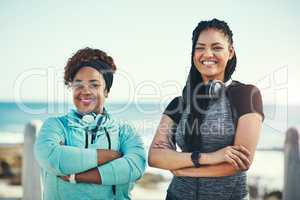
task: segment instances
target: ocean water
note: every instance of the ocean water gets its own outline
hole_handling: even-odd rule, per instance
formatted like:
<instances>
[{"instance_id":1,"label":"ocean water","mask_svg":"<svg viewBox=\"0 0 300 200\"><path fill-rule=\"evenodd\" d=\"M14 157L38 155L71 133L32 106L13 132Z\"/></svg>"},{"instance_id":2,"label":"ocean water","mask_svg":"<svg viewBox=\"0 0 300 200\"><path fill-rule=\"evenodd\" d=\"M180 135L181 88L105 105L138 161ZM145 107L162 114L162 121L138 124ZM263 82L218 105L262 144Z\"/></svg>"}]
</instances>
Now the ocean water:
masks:
<instances>
[{"instance_id":1,"label":"ocean water","mask_svg":"<svg viewBox=\"0 0 300 200\"><path fill-rule=\"evenodd\" d=\"M267 181L265 184L273 184L273 188L282 188L283 180L283 157L282 152L277 150L282 149L284 142L286 130L292 126L298 127L300 124L300 106L274 105L264 105L264 109L265 117L262 130L262 133L259 141L258 148L254 162L249 172L254 177L264 177L263 179ZM24 103L4 102L0 102L0 141L5 140L5 136L9 135L14 139L13 135L21 137L24 130L25 124L33 120L40 120L44 121L47 117L62 115L68 112L73 106L66 103L36 103L28 102ZM114 117L124 120L133 125L143 138L147 149L148 149L160 119L162 113L166 106L156 103L136 103L117 102L113 103L107 103L106 108ZM162 173L170 177L170 173L166 173L160 170L150 169L158 173ZM270 170L266 169L269 166L275 166ZM252 179L252 181L257 181L256 179Z\"/></svg>"},{"instance_id":2,"label":"ocean water","mask_svg":"<svg viewBox=\"0 0 300 200\"><path fill-rule=\"evenodd\" d=\"M33 103L29 102L25 103L3 102L0 102L0 138L2 133L22 133L24 129L25 124L33 120L40 120L44 121L47 117L62 115L68 112L73 106L66 103ZM300 126L300 106L285 106L265 105L264 108L265 117L261 136L258 147L263 149L282 148L284 141L284 136L287 129L292 126ZM113 116L126 121L133 125L142 136L147 139L151 139L157 127L162 113L166 106L156 103L133 103L120 102L116 103L109 103L105 106Z\"/></svg>"},{"instance_id":3,"label":"ocean water","mask_svg":"<svg viewBox=\"0 0 300 200\"><path fill-rule=\"evenodd\" d=\"M0 119L0 138L5 134L22 134L24 130L26 124L34 120L41 120L43 121L49 117L63 115L69 112L74 106L70 104L64 103L34 103L30 102L24 103L4 102L0 102L0 115L2 116ZM133 103L129 104L124 102L125 103L107 103L105 107L114 117L120 119L129 123L136 128L136 129L142 136L146 140L150 140L159 122L160 118L162 112L165 107L164 105L147 103Z\"/></svg>"}]
</instances>

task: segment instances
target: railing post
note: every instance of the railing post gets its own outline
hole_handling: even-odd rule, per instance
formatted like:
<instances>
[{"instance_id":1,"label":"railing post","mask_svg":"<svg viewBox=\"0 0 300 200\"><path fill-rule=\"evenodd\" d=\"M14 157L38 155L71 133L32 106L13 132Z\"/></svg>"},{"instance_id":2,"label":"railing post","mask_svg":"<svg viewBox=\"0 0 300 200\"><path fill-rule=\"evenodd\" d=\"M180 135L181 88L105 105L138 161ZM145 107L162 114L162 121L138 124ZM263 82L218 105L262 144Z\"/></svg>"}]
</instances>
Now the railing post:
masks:
<instances>
[{"instance_id":1,"label":"railing post","mask_svg":"<svg viewBox=\"0 0 300 200\"><path fill-rule=\"evenodd\" d=\"M23 200L41 200L42 198L41 182L40 175L40 169L34 157L33 148L34 143L38 132L41 125L41 121L32 121L25 126L24 139L23 163L22 166L22 176L23 196Z\"/></svg>"},{"instance_id":2,"label":"railing post","mask_svg":"<svg viewBox=\"0 0 300 200\"><path fill-rule=\"evenodd\" d=\"M289 128L286 133L286 137L284 147L284 182L283 199L286 200L300 200L300 168L299 147L299 136L298 132L296 128Z\"/></svg>"}]
</instances>

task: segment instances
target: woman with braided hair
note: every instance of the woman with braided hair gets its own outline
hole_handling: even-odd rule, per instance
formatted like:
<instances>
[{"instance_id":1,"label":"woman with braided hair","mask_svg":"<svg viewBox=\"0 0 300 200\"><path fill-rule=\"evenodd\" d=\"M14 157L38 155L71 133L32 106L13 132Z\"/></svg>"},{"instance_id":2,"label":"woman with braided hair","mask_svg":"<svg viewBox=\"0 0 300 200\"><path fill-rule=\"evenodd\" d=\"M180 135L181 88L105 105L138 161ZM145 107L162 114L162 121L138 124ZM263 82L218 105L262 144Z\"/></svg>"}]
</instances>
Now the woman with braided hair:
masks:
<instances>
[{"instance_id":1,"label":"woman with braided hair","mask_svg":"<svg viewBox=\"0 0 300 200\"><path fill-rule=\"evenodd\" d=\"M140 136L135 131L132 127L113 118L105 108L104 103L112 85L113 81L113 75L116 69L113 59L104 52L98 49L84 48L75 53L69 60L65 68L64 80L66 85L72 89L73 97L73 102L76 108L65 115L58 117L48 118L44 123L35 144L35 156L42 169L42 174L44 189L43 194L44 200L80 200L87 199L94 200L131 199L130 192L135 181L142 177L146 166L144 146Z\"/></svg>"},{"instance_id":2,"label":"woman with braided hair","mask_svg":"<svg viewBox=\"0 0 300 200\"><path fill-rule=\"evenodd\" d=\"M262 100L259 90L254 86L231 80L231 76L236 69L236 56L233 45L233 34L226 22L216 19L201 21L193 32L191 66L186 85L181 96L173 99L164 112L149 151L149 166L170 170L174 175L167 192L166 200L238 200L247 199L246 172L252 163L264 116L262 106Z\"/></svg>"}]
</instances>

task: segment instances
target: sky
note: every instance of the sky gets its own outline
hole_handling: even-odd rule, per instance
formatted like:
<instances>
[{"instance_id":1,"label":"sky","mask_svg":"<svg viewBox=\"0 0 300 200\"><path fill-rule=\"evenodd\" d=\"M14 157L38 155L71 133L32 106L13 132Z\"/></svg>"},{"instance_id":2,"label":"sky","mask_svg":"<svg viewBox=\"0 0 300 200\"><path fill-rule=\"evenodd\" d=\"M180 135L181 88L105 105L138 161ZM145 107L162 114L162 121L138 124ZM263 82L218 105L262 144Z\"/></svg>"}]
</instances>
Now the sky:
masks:
<instances>
[{"instance_id":1,"label":"sky","mask_svg":"<svg viewBox=\"0 0 300 200\"><path fill-rule=\"evenodd\" d=\"M300 104L299 86L300 64L299 58L300 32L300 3L296 0L264 0L240 1L236 0L216 1L204 1L200 0L182 1L160 0L143 1L139 0L107 1L100 0L72 1L34 1L0 0L0 36L1 40L0 55L2 74L0 89L0 101L31 101L56 102L69 101L71 93L63 84L63 69L69 57L79 49L87 46L103 50L113 57L118 68L108 101L167 101L180 94L185 83L190 65L192 31L199 21L216 18L227 21L233 32L234 47L237 55L238 63L233 79L258 86L261 91L264 103L279 104Z\"/></svg>"}]
</instances>

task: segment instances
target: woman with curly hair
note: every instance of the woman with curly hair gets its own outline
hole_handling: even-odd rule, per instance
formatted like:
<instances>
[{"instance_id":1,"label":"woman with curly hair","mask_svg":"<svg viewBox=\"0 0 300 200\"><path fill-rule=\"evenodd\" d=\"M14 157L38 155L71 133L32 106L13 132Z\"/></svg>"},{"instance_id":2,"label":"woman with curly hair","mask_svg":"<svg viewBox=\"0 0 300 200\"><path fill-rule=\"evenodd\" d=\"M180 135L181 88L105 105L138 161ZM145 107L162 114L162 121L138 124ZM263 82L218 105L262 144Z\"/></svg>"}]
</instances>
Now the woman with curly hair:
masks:
<instances>
[{"instance_id":1,"label":"woman with curly hair","mask_svg":"<svg viewBox=\"0 0 300 200\"><path fill-rule=\"evenodd\" d=\"M113 76L116 69L113 59L104 52L98 49L84 48L75 53L69 60L65 68L64 80L66 85L72 89L73 97L73 102L76 108L65 115L57 117L49 118L45 121L41 129L35 144L35 156L42 169L42 179L44 187L43 196L45 200L60 200L105 199L130 199L130 191L133 187L134 182L138 179L142 177L146 166L144 146L140 137L132 127L113 118L105 108L105 99L108 95L113 82Z\"/></svg>"},{"instance_id":2,"label":"woman with curly hair","mask_svg":"<svg viewBox=\"0 0 300 200\"><path fill-rule=\"evenodd\" d=\"M193 32L192 42L191 69L182 96L174 98L167 107L162 117L149 151L149 165L155 167L172 171L174 175L167 192L166 200L239 200L247 198L246 170L248 170L252 162L260 133L263 117L262 101L259 90L254 86L231 80L231 76L235 70L236 64L236 57L233 45L232 32L226 22L216 19L206 21L201 21Z\"/></svg>"}]
</instances>

